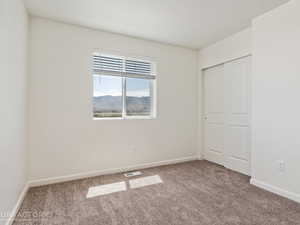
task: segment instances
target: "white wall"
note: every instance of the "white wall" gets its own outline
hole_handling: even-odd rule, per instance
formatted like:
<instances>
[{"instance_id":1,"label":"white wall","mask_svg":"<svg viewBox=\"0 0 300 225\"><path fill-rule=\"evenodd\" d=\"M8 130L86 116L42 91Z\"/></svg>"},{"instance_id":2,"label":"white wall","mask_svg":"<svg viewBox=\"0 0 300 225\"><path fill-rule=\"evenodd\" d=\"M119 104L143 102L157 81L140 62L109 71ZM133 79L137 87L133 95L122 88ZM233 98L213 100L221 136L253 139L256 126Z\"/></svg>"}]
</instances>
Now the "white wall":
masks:
<instances>
[{"instance_id":1,"label":"white wall","mask_svg":"<svg viewBox=\"0 0 300 225\"><path fill-rule=\"evenodd\" d=\"M293 199L300 201L300 140L299 136L300 132L300 106L299 102L300 90L300 1L290 1L290 2L254 20L253 25L253 78L252 91L253 143L252 157L253 183L277 192ZM285 172L280 174L278 161L285 161Z\"/></svg>"},{"instance_id":2,"label":"white wall","mask_svg":"<svg viewBox=\"0 0 300 225\"><path fill-rule=\"evenodd\" d=\"M198 113L199 111L198 120L198 153L199 157L203 157L203 114L203 95L202 91L203 87L202 71L203 69L218 65L235 59L249 55L252 53L252 39L251 28L248 28L235 34L227 38L205 48L201 49L198 53L198 66L199 70L198 75L199 75L198 82Z\"/></svg>"},{"instance_id":3,"label":"white wall","mask_svg":"<svg viewBox=\"0 0 300 225\"><path fill-rule=\"evenodd\" d=\"M39 179L113 168L125 167L143 163L147 163L192 156L196 156L197 104L197 52L191 50L127 37L60 23L38 18L32 18L30 29L30 136L30 180ZM158 118L153 120L126 120L92 121L92 92L91 55L96 48L100 50L126 55L151 57L157 62L158 70L157 80L158 104ZM132 151L133 146L136 150Z\"/></svg>"},{"instance_id":4,"label":"white wall","mask_svg":"<svg viewBox=\"0 0 300 225\"><path fill-rule=\"evenodd\" d=\"M200 50L199 53L199 64L201 68L205 68L209 67L242 57L251 54L252 40L251 28L248 28L214 44Z\"/></svg>"},{"instance_id":5,"label":"white wall","mask_svg":"<svg viewBox=\"0 0 300 225\"><path fill-rule=\"evenodd\" d=\"M26 82L27 32L27 14L24 8L22 0L1 0L0 3L0 89L0 100L1 104L0 115L0 149L1 153L0 160L0 176L1 180L0 191L0 213L10 212L14 207L27 179L26 134ZM0 218L0 224L5 224L3 218Z\"/></svg>"}]
</instances>

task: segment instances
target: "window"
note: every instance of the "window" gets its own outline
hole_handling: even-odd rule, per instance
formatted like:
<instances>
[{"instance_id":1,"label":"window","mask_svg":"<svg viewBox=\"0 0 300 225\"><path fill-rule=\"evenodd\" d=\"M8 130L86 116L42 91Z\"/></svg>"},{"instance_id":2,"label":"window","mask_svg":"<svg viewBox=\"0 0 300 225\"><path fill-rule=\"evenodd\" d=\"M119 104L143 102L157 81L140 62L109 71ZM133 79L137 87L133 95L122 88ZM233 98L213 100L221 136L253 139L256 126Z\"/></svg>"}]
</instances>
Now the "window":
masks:
<instances>
[{"instance_id":1,"label":"window","mask_svg":"<svg viewBox=\"0 0 300 225\"><path fill-rule=\"evenodd\" d=\"M94 53L93 58L93 82L94 86L93 99L93 114L94 118L151 118L155 117L155 96L154 98L156 77L155 70L155 64L148 61L117 56Z\"/></svg>"}]
</instances>

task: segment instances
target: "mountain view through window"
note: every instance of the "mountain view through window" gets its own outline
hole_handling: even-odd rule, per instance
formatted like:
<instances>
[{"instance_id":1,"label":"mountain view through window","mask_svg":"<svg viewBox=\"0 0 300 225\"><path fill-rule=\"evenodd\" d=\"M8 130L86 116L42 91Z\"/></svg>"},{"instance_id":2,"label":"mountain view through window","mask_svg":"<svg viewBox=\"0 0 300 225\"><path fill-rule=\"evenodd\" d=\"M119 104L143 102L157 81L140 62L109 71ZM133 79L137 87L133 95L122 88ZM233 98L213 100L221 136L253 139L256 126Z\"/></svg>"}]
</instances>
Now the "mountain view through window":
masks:
<instances>
[{"instance_id":1,"label":"mountain view through window","mask_svg":"<svg viewBox=\"0 0 300 225\"><path fill-rule=\"evenodd\" d=\"M114 76L94 75L94 88L93 105L94 117L98 118L113 117L122 117L123 109L123 102L125 99L126 116L151 116L151 107L152 103L151 94L151 86L152 80L137 78L126 78ZM126 98L123 98L123 79L126 79L126 89L124 92Z\"/></svg>"}]
</instances>

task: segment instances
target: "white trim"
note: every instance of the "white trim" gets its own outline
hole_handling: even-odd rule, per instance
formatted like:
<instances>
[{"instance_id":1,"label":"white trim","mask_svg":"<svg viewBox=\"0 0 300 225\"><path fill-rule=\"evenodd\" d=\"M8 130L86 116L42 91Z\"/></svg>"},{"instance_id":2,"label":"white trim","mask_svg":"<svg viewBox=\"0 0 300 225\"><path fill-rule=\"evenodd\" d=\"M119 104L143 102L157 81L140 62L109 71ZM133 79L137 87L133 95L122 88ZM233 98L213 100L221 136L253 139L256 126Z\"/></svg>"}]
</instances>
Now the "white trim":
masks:
<instances>
[{"instance_id":1,"label":"white trim","mask_svg":"<svg viewBox=\"0 0 300 225\"><path fill-rule=\"evenodd\" d=\"M104 118L98 117L100 118L94 117L93 120L153 120L157 118L153 116L126 116L124 117L102 117Z\"/></svg>"},{"instance_id":2,"label":"white trim","mask_svg":"<svg viewBox=\"0 0 300 225\"><path fill-rule=\"evenodd\" d=\"M11 212L10 216L5 224L6 225L12 225L19 210L27 193L29 188L29 184L27 182L24 187L20 195L19 196L19 197L15 206Z\"/></svg>"},{"instance_id":3,"label":"white trim","mask_svg":"<svg viewBox=\"0 0 300 225\"><path fill-rule=\"evenodd\" d=\"M251 184L258 187L268 191L284 197L297 202L300 203L300 195L295 193L291 192L285 190L272 185L266 183L255 179L253 178L251 178L250 183Z\"/></svg>"},{"instance_id":4,"label":"white trim","mask_svg":"<svg viewBox=\"0 0 300 225\"><path fill-rule=\"evenodd\" d=\"M153 120L157 118L154 116L126 116L125 115L124 120Z\"/></svg>"},{"instance_id":5,"label":"white trim","mask_svg":"<svg viewBox=\"0 0 300 225\"><path fill-rule=\"evenodd\" d=\"M185 162L197 160L199 160L199 156L191 156L183 158L175 159L149 163L140 164L121 168L107 169L96 171L94 171L69 175L64 176L47 178L35 180L32 180L28 182L30 187L34 187L39 186L51 184L64 182L69 181L86 178L98 176L103 175L119 173L128 172L128 171L137 170L155 167L164 165L168 165L173 164Z\"/></svg>"},{"instance_id":6,"label":"white trim","mask_svg":"<svg viewBox=\"0 0 300 225\"><path fill-rule=\"evenodd\" d=\"M218 66L228 63L241 59L249 57L252 57L252 53L248 53L243 55L242 55L238 57L233 58L225 60L225 61L217 63L207 66L201 66L201 70L204 71Z\"/></svg>"},{"instance_id":7,"label":"white trim","mask_svg":"<svg viewBox=\"0 0 300 225\"><path fill-rule=\"evenodd\" d=\"M95 120L124 120L124 118L122 117L98 117L100 118L96 117L93 117L93 120L97 121Z\"/></svg>"},{"instance_id":8,"label":"white trim","mask_svg":"<svg viewBox=\"0 0 300 225\"><path fill-rule=\"evenodd\" d=\"M126 116L127 110L127 100L126 102L127 95L126 90L127 92L127 82L125 77L122 77L122 116L123 120L125 116ZM124 62L123 63L124 65Z\"/></svg>"},{"instance_id":9,"label":"white trim","mask_svg":"<svg viewBox=\"0 0 300 225\"><path fill-rule=\"evenodd\" d=\"M197 160L202 160L200 161L205 160L202 156L203 155L198 155L197 158Z\"/></svg>"}]
</instances>

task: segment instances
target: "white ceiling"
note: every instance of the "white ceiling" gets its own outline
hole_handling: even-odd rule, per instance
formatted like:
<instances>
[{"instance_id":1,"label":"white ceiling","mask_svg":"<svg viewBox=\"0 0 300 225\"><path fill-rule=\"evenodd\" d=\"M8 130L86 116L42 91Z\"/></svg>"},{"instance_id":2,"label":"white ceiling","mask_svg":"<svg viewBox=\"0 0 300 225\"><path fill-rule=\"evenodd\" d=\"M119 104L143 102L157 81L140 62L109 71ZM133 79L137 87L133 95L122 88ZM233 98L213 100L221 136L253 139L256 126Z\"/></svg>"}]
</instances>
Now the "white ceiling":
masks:
<instances>
[{"instance_id":1,"label":"white ceiling","mask_svg":"<svg viewBox=\"0 0 300 225\"><path fill-rule=\"evenodd\" d=\"M200 48L217 41L245 28L251 24L251 19L263 13L272 9L289 0L24 0L30 14L55 20L89 27L106 31L128 35L135 37L173 44L193 48Z\"/></svg>"}]
</instances>

